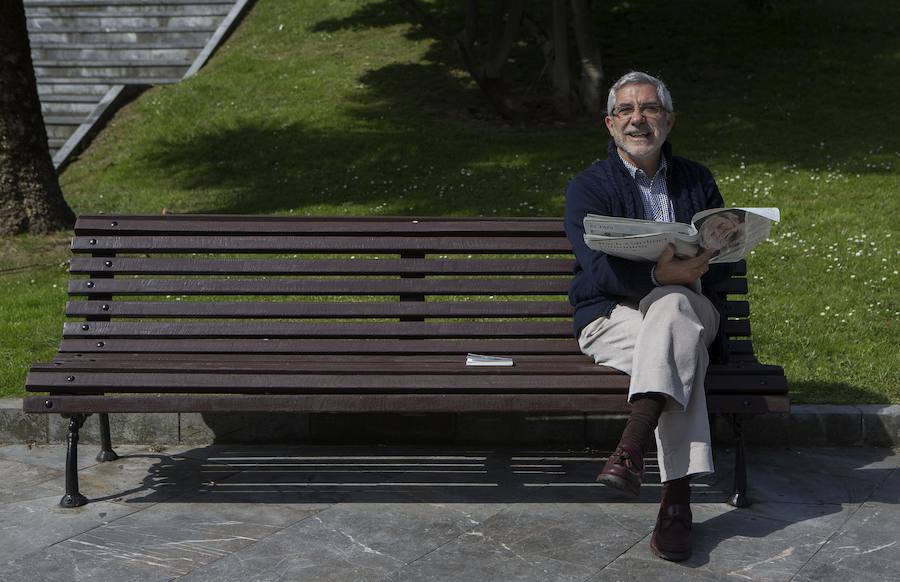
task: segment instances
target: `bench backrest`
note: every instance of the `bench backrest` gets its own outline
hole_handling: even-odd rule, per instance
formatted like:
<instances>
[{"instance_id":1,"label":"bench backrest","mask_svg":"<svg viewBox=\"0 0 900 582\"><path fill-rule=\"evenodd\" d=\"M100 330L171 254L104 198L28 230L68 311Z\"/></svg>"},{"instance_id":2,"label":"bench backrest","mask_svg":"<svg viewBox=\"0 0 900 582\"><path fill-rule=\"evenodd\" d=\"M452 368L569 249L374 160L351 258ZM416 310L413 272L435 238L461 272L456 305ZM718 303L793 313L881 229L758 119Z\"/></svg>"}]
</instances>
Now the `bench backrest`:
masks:
<instances>
[{"instance_id":1,"label":"bench backrest","mask_svg":"<svg viewBox=\"0 0 900 582\"><path fill-rule=\"evenodd\" d=\"M572 336L571 309L566 297L573 266L570 248L559 219L375 218L306 218L188 215L143 216L84 215L75 226L67 315L80 320L66 323L60 352L91 352L383 354L437 353L534 354L578 354L578 347ZM731 358L753 361L747 302L733 299L726 303L725 331ZM718 289L723 296L747 293L746 279L734 276Z\"/></svg>"}]
</instances>

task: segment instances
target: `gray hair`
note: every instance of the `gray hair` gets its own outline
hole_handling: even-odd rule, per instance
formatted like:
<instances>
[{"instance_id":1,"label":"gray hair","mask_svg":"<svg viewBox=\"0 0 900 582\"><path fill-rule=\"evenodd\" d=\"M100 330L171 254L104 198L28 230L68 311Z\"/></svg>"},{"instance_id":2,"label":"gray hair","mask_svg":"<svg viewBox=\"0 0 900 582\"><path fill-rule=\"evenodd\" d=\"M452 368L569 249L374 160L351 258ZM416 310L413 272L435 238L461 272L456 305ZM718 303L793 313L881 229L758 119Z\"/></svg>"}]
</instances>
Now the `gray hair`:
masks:
<instances>
[{"instance_id":1,"label":"gray hair","mask_svg":"<svg viewBox=\"0 0 900 582\"><path fill-rule=\"evenodd\" d=\"M607 113L611 114L616 104L616 92L625 85L634 84L649 84L655 87L659 101L663 108L669 112L673 112L673 105L671 96L669 90L661 80L646 73L637 71L632 71L627 73L617 80L609 90L607 102Z\"/></svg>"}]
</instances>

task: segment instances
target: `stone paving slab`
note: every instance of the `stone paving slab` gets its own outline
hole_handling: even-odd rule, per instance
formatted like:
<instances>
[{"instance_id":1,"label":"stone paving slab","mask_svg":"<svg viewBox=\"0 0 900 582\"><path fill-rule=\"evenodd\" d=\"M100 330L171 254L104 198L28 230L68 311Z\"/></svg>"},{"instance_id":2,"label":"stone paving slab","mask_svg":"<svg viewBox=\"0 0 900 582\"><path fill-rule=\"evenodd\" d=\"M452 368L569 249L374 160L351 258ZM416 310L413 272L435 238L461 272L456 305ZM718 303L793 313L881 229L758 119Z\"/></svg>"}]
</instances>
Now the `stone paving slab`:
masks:
<instances>
[{"instance_id":1,"label":"stone paving slab","mask_svg":"<svg viewBox=\"0 0 900 582\"><path fill-rule=\"evenodd\" d=\"M61 542L137 511L138 507L108 502L96 502L75 510L66 510L58 507L59 494L22 501L0 504L0 548L2 548L2 561L7 562L38 552L42 552ZM13 569L10 564L0 565L0 580L5 580ZM71 579L64 576L50 579L62 580Z\"/></svg>"},{"instance_id":2,"label":"stone paving slab","mask_svg":"<svg viewBox=\"0 0 900 582\"><path fill-rule=\"evenodd\" d=\"M62 470L65 464L61 462L65 455L65 448L58 445L45 445L12 445L0 446L0 459L20 462L33 466L38 466L53 469ZM95 458L98 449L89 446L79 447L78 466L80 470L97 464ZM146 446L124 445L116 448L117 453L124 456L134 453L140 453L148 451Z\"/></svg>"},{"instance_id":3,"label":"stone paving slab","mask_svg":"<svg viewBox=\"0 0 900 582\"><path fill-rule=\"evenodd\" d=\"M9 570L24 580L47 579L66 579L70 572L77 571L79 578L114 580L169 580L226 557L277 532L319 510L313 508L249 504L191 504L189 513L184 511L184 506L175 504L160 504L151 511L138 511L70 538L15 562Z\"/></svg>"},{"instance_id":4,"label":"stone paving slab","mask_svg":"<svg viewBox=\"0 0 900 582\"><path fill-rule=\"evenodd\" d=\"M0 561L0 580L209 580L414 581L701 580L893 581L900 566L896 524L900 522L900 454L890 449L861 448L749 449L752 508L735 509L722 502L729 496L734 452L722 447L716 448L717 473L693 483L694 554L680 565L655 558L648 548L661 487L651 459L647 480L637 501L625 502L593 480L608 451L546 447L432 446L266 446L219 445L169 448L121 447L122 460L97 464L86 446L80 460L81 490L92 502L81 508L66 511L56 506L63 489L63 445L27 446L0 446Z\"/></svg>"}]
</instances>

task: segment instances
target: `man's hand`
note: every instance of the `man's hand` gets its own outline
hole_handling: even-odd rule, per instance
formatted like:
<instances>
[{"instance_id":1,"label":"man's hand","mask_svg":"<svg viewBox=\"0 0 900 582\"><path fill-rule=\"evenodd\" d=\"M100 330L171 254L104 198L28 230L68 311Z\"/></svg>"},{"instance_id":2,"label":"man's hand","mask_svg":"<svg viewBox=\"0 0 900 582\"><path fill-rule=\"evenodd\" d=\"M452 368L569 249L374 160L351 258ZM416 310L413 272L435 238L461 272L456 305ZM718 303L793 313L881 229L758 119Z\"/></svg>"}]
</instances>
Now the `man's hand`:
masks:
<instances>
[{"instance_id":1,"label":"man's hand","mask_svg":"<svg viewBox=\"0 0 900 582\"><path fill-rule=\"evenodd\" d=\"M709 261L717 252L711 248L691 259L680 259L676 257L674 245L669 244L657 262L654 273L655 278L660 285L685 285L693 283L709 270Z\"/></svg>"}]
</instances>

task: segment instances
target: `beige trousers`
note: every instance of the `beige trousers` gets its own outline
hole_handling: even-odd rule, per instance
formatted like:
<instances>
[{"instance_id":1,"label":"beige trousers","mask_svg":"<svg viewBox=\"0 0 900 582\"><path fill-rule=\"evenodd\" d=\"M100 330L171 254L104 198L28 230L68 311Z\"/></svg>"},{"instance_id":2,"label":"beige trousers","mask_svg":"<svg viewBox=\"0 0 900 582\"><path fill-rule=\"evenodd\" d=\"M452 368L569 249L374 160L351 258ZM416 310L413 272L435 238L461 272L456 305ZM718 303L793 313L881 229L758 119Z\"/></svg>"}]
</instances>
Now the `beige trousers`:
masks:
<instances>
[{"instance_id":1,"label":"beige trousers","mask_svg":"<svg viewBox=\"0 0 900 582\"><path fill-rule=\"evenodd\" d=\"M655 432L662 482L687 476L710 473L714 470L704 385L704 381L709 361L707 348L715 338L719 321L718 311L706 297L684 286L673 285L657 287L636 304L618 304L608 317L600 317L584 328L579 337L580 349L597 364L612 367L630 375L629 402L636 394L650 392L661 393L667 396L667 403Z\"/></svg>"}]
</instances>

